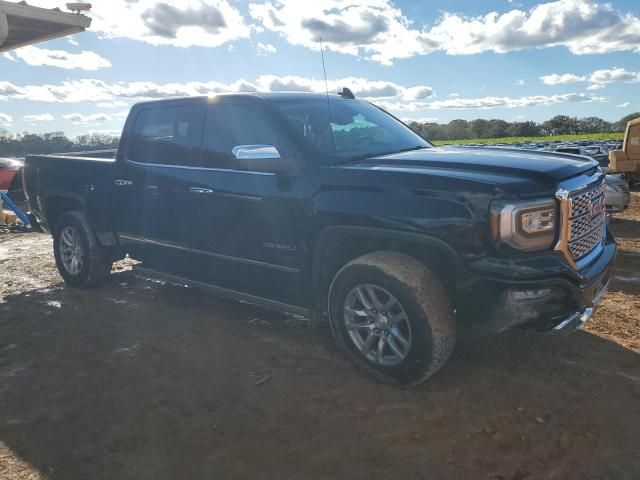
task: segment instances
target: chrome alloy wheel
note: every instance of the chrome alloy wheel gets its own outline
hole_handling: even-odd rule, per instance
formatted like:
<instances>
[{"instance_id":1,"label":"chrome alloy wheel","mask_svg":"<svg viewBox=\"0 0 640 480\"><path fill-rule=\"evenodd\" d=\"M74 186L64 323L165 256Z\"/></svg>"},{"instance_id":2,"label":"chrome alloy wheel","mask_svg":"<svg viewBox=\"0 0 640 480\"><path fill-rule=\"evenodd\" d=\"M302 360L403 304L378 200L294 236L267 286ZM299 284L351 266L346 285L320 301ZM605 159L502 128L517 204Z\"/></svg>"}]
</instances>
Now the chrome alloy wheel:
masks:
<instances>
[{"instance_id":1,"label":"chrome alloy wheel","mask_svg":"<svg viewBox=\"0 0 640 480\"><path fill-rule=\"evenodd\" d=\"M79 234L75 228L68 226L61 231L59 242L59 252L62 263L66 271L70 274L76 276L81 272L84 264L84 250L81 238Z\"/></svg>"},{"instance_id":2,"label":"chrome alloy wheel","mask_svg":"<svg viewBox=\"0 0 640 480\"><path fill-rule=\"evenodd\" d=\"M400 364L408 355L411 347L412 335L411 327L407 314L400 303L393 295L383 288L372 284L361 284L353 288L346 297L344 305L344 322L349 336L362 355L372 362L382 366L392 366Z\"/></svg>"}]
</instances>

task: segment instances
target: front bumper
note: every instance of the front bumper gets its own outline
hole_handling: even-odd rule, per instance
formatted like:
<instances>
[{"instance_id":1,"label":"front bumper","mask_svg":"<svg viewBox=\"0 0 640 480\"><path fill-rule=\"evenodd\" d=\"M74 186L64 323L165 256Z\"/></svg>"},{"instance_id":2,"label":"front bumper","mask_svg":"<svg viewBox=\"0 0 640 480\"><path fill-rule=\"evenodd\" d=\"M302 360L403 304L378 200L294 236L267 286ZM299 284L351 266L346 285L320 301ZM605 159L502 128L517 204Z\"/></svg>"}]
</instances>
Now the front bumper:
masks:
<instances>
[{"instance_id":1,"label":"front bumper","mask_svg":"<svg viewBox=\"0 0 640 480\"><path fill-rule=\"evenodd\" d=\"M543 260L512 262L501 260L490 261L486 259L471 266L473 281L458 290L458 315L462 323L473 323L487 331L502 332L515 327L525 327L552 333L572 331L580 327L592 317L607 288L616 253L616 243L608 232L600 254L590 264L579 271L573 270L555 256Z\"/></svg>"}]
</instances>

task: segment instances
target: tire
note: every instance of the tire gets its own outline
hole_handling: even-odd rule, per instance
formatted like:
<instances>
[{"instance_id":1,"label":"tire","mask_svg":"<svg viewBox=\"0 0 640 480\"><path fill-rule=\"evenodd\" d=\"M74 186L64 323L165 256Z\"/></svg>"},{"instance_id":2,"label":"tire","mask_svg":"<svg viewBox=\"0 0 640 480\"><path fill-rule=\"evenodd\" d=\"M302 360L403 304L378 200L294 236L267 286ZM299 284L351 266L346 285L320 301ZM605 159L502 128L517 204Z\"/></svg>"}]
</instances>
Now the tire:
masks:
<instances>
[{"instance_id":1,"label":"tire","mask_svg":"<svg viewBox=\"0 0 640 480\"><path fill-rule=\"evenodd\" d=\"M54 241L54 254L58 270L67 285L78 288L89 288L99 286L107 280L112 268L112 262L109 250L99 244L95 234L81 212L67 212L60 217L55 226L53 235ZM74 264L69 262L69 258L74 256L71 251L76 252L81 261ZM70 238L72 243L77 249L70 247Z\"/></svg>"},{"instance_id":2,"label":"tire","mask_svg":"<svg viewBox=\"0 0 640 480\"><path fill-rule=\"evenodd\" d=\"M329 291L329 312L331 328L338 343L354 363L372 377L385 383L407 386L419 384L434 375L446 363L454 349L456 336L454 314L447 292L443 286L424 265L412 257L397 252L381 251L368 254L351 261L336 274ZM380 334L373 340L373 349L368 334L376 331ZM373 300L369 288L373 290L377 302ZM381 307L381 311L375 310L375 304ZM398 303L394 306L391 297Z\"/></svg>"}]
</instances>

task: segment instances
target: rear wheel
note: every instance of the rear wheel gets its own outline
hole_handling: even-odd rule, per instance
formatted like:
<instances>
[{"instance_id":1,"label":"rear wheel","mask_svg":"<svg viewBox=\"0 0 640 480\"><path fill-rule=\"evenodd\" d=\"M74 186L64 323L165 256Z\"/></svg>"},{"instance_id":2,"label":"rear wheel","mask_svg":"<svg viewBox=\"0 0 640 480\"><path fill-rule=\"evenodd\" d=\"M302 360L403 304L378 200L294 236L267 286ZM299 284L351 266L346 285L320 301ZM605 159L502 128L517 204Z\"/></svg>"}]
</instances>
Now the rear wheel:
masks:
<instances>
[{"instance_id":1,"label":"rear wheel","mask_svg":"<svg viewBox=\"0 0 640 480\"><path fill-rule=\"evenodd\" d=\"M109 250L101 246L83 214L79 212L67 212L60 217L54 230L54 254L58 270L67 285L80 288L88 288L102 284L107 279L112 267L112 262Z\"/></svg>"},{"instance_id":2,"label":"rear wheel","mask_svg":"<svg viewBox=\"0 0 640 480\"><path fill-rule=\"evenodd\" d=\"M435 279L427 268L414 258L395 252L375 252L353 260L339 271L330 287L329 304L331 326L337 341L356 365L383 382L405 385L414 385L425 380L437 372L447 361L453 350L455 342L455 325L453 311L444 287Z\"/></svg>"}]
</instances>

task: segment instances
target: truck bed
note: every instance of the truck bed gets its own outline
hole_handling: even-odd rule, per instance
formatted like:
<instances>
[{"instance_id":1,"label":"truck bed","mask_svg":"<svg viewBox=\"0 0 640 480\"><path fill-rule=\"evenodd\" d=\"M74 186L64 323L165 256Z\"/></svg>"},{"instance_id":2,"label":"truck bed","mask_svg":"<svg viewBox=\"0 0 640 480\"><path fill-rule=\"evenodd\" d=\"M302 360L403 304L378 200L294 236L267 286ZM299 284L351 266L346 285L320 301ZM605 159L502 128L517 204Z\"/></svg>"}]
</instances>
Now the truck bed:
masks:
<instances>
[{"instance_id":1,"label":"truck bed","mask_svg":"<svg viewBox=\"0 0 640 480\"><path fill-rule=\"evenodd\" d=\"M115 160L116 150L103 150L91 152L74 152L65 154L31 155L26 156L23 176L25 189L31 210L43 228L50 231L54 226L61 210L72 208L86 211L93 227L97 229L104 228L111 229L111 218L109 190L111 173ZM103 223L109 225L96 225L96 223Z\"/></svg>"}]
</instances>

